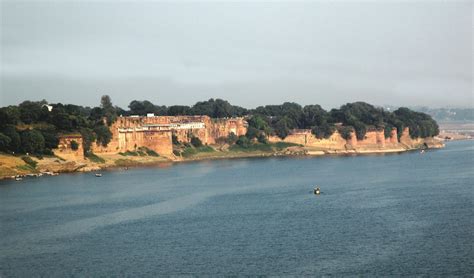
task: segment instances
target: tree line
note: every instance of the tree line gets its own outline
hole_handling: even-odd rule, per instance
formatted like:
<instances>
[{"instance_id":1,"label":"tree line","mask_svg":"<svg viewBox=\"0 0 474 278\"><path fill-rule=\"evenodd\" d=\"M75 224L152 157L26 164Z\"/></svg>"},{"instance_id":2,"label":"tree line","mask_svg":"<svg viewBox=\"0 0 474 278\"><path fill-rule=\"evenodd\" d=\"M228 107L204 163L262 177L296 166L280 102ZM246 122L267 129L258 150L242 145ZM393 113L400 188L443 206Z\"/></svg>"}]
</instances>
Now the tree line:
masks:
<instances>
[{"instance_id":1,"label":"tree line","mask_svg":"<svg viewBox=\"0 0 474 278\"><path fill-rule=\"evenodd\" d=\"M252 117L249 121L249 132L258 136L262 133L267 134L273 134L277 135L281 138L285 138L289 133L291 129L311 129L313 134L319 138L329 138L337 129L345 139L349 139L353 130L358 140L364 139L367 131L372 130L383 130L386 138L390 137L392 129L396 128L399 138L405 126L410 129L410 136L414 138L420 137L423 138L435 136L439 134L439 128L436 122L429 115L422 113L413 111L407 108L400 108L392 112L374 106L364 102L349 103L344 105L337 109L325 110L319 105L307 105L303 107L299 104L287 102L281 105L273 105L261 106L251 111Z\"/></svg>"},{"instance_id":2,"label":"tree line","mask_svg":"<svg viewBox=\"0 0 474 278\"><path fill-rule=\"evenodd\" d=\"M372 129L385 130L385 136L389 137L393 128L397 128L400 137L403 127L409 127L411 138L436 136L439 132L438 125L429 115L411 110L407 108L400 108L392 112L383 109L363 102L348 103L337 109L325 110L319 105L310 105L302 106L296 103L286 102L280 105L272 105L260 106L254 109L247 109L239 106L235 106L222 99L210 99L206 101L201 101L192 106L179 105L167 106L160 106L147 101L133 100L129 105L127 110L113 105L109 96L103 95L98 107L86 107L70 104L49 104L45 101L25 101L19 104L0 108L0 151L19 153L52 154L52 149L57 147L59 134L80 133L84 142L83 147L86 155L90 153L91 143L96 142L105 146L110 142L112 135L108 127L115 121L118 116L143 115L150 113L172 116L181 115L206 115L214 118L237 117L245 116L249 124L248 132L244 138L231 138L234 143L239 140L245 143L255 140L265 143L269 135L276 135L283 139L294 129L310 129L317 138L329 138L337 129L346 140L351 136L353 130L359 140L364 138L367 131Z\"/></svg>"}]
</instances>

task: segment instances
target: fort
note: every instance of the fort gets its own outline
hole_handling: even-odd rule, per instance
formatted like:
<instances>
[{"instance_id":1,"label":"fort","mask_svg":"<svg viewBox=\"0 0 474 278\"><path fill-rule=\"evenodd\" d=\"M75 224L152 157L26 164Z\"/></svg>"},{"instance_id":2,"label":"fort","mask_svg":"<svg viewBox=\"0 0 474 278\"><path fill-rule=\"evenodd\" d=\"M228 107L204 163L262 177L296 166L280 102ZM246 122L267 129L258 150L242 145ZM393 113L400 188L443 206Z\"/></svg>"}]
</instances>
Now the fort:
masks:
<instances>
[{"instance_id":1,"label":"fort","mask_svg":"<svg viewBox=\"0 0 474 278\"><path fill-rule=\"evenodd\" d=\"M273 143L284 141L283 142L298 144L311 148L322 150L335 151L346 151L351 150L356 151L361 150L365 151L396 150L402 150L412 148L421 143L422 139L413 139L410 137L408 128L404 128L404 129L399 140L397 134L397 129L392 129L388 138L385 138L384 129L374 129L368 130L362 140L358 140L354 131L351 132L351 137L345 140L337 130L328 138L318 138L312 133L310 129L297 129L291 130L289 135L283 139L276 136L270 136L269 141Z\"/></svg>"},{"instance_id":2,"label":"fort","mask_svg":"<svg viewBox=\"0 0 474 278\"><path fill-rule=\"evenodd\" d=\"M203 144L208 145L216 144L220 138L228 137L233 132L236 136L246 135L248 124L244 118L224 118L214 119L207 116L156 116L151 113L146 116L135 116L119 117L109 128L112 134L110 142L105 146L96 142L92 143L91 150L97 154L116 154L129 151L135 151L143 146L165 157L172 159L176 158L173 153L173 135L178 142L189 143L193 137L199 138ZM391 130L390 136L386 138L383 129L371 129L366 132L364 139L357 140L355 132L351 132L351 137L345 140L337 130L328 138L318 138L308 129L297 129L291 130L288 136L283 139L276 136L269 136L268 139L270 143L284 142L298 144L310 150L337 152L368 152L401 151L418 147L424 143L423 139L412 139L409 134L409 129L405 128L399 138L396 129ZM65 159L76 158L83 158L82 139L80 135L61 136L59 146L54 152L59 156ZM80 145L78 149L73 150L71 144L73 140Z\"/></svg>"},{"instance_id":3,"label":"fort","mask_svg":"<svg viewBox=\"0 0 474 278\"><path fill-rule=\"evenodd\" d=\"M113 137L106 147L96 143L92 144L92 151L97 154L104 153L116 153L136 150L139 147L146 147L164 156L168 157L173 156L172 137L174 134L178 141L188 143L194 137L199 138L203 144L215 144L217 139L222 137L226 137L232 133L238 136L245 135L247 128L247 122L242 118L232 118L212 119L207 116L156 116L155 115L139 116L120 117L109 127Z\"/></svg>"},{"instance_id":4,"label":"fort","mask_svg":"<svg viewBox=\"0 0 474 278\"><path fill-rule=\"evenodd\" d=\"M58 146L54 153L57 156L65 160L74 160L78 158L82 158L84 153L83 144L83 137L79 134L69 134L67 135L63 135L59 136L59 141ZM73 147L74 144L78 147Z\"/></svg>"}]
</instances>

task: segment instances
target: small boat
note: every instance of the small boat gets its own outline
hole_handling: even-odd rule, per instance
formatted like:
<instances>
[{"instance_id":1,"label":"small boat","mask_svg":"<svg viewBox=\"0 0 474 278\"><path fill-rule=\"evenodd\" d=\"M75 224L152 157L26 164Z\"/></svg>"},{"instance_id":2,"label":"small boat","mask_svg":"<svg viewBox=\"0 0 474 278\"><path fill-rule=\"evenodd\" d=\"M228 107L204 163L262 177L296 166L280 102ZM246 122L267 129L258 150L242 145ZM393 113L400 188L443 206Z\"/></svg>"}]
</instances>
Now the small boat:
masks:
<instances>
[{"instance_id":1,"label":"small boat","mask_svg":"<svg viewBox=\"0 0 474 278\"><path fill-rule=\"evenodd\" d=\"M320 188L319 187L315 187L313 190L313 193L316 195L320 195L321 191L320 193Z\"/></svg>"},{"instance_id":2,"label":"small boat","mask_svg":"<svg viewBox=\"0 0 474 278\"><path fill-rule=\"evenodd\" d=\"M96 173L95 176L98 177L102 177L102 174L100 173Z\"/></svg>"},{"instance_id":3,"label":"small boat","mask_svg":"<svg viewBox=\"0 0 474 278\"><path fill-rule=\"evenodd\" d=\"M15 180L17 181L21 181L24 179L20 177L16 177Z\"/></svg>"},{"instance_id":4,"label":"small boat","mask_svg":"<svg viewBox=\"0 0 474 278\"><path fill-rule=\"evenodd\" d=\"M420 152L420 154L424 154L425 152L425 150L423 148Z\"/></svg>"}]
</instances>

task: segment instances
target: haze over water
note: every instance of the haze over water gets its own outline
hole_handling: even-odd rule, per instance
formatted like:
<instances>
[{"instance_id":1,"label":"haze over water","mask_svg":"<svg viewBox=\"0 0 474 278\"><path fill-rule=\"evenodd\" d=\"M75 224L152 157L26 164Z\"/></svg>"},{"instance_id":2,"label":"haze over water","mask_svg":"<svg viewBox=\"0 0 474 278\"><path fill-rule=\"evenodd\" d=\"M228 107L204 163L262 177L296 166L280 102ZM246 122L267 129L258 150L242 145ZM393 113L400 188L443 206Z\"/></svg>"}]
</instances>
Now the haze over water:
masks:
<instances>
[{"instance_id":1,"label":"haze over water","mask_svg":"<svg viewBox=\"0 0 474 278\"><path fill-rule=\"evenodd\" d=\"M100 179L91 174L64 174L60 176L0 182L0 276L143 276L171 274L258 274L269 275L276 274L395 275L472 275L474 271L474 222L473 218L474 204L474 141L449 142L445 149L428 151L424 155L417 152L387 155L347 157L245 159L195 162L156 167L108 171ZM324 193L315 197L310 190L318 184Z\"/></svg>"}]
</instances>

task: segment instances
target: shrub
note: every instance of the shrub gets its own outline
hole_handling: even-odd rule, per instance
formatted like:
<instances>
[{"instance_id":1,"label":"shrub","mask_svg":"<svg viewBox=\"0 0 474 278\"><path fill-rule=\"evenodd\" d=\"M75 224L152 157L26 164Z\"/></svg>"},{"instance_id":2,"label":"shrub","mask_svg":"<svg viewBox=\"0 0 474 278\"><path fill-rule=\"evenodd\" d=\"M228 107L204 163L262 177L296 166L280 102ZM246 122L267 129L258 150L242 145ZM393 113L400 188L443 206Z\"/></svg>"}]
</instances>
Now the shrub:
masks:
<instances>
[{"instance_id":1,"label":"shrub","mask_svg":"<svg viewBox=\"0 0 474 278\"><path fill-rule=\"evenodd\" d=\"M276 148L280 150L283 149L288 148L286 147L297 146L302 146L302 145L294 143L284 142L278 142L274 144Z\"/></svg>"},{"instance_id":2,"label":"shrub","mask_svg":"<svg viewBox=\"0 0 474 278\"><path fill-rule=\"evenodd\" d=\"M159 157L159 154L152 150L148 149L147 148L146 153L147 155L152 156Z\"/></svg>"},{"instance_id":3,"label":"shrub","mask_svg":"<svg viewBox=\"0 0 474 278\"><path fill-rule=\"evenodd\" d=\"M340 133L342 138L347 139L345 140L351 139L351 133L353 130L353 128L349 126L344 126L339 129L339 133Z\"/></svg>"},{"instance_id":4,"label":"shrub","mask_svg":"<svg viewBox=\"0 0 474 278\"><path fill-rule=\"evenodd\" d=\"M235 133L231 132L228 136L226 140L227 143L231 145L236 143L236 142L239 138L237 137Z\"/></svg>"},{"instance_id":5,"label":"shrub","mask_svg":"<svg viewBox=\"0 0 474 278\"><path fill-rule=\"evenodd\" d=\"M260 143L267 144L268 142L268 140L266 136L264 135L266 134L260 133L257 138L258 142Z\"/></svg>"},{"instance_id":6,"label":"shrub","mask_svg":"<svg viewBox=\"0 0 474 278\"><path fill-rule=\"evenodd\" d=\"M132 151L127 151L123 153L120 153L121 155L126 156L136 156L140 155L136 152Z\"/></svg>"},{"instance_id":7,"label":"shrub","mask_svg":"<svg viewBox=\"0 0 474 278\"><path fill-rule=\"evenodd\" d=\"M71 143L71 149L74 150L78 150L79 146L79 144L74 140L72 140Z\"/></svg>"},{"instance_id":8,"label":"shrub","mask_svg":"<svg viewBox=\"0 0 474 278\"><path fill-rule=\"evenodd\" d=\"M213 152L215 151L214 148L213 148L209 146L203 146L196 149L198 150L196 151L201 152Z\"/></svg>"},{"instance_id":9,"label":"shrub","mask_svg":"<svg viewBox=\"0 0 474 278\"><path fill-rule=\"evenodd\" d=\"M199 147L203 146L202 142L201 141L198 137L192 137L191 140L191 144L195 147Z\"/></svg>"},{"instance_id":10,"label":"shrub","mask_svg":"<svg viewBox=\"0 0 474 278\"><path fill-rule=\"evenodd\" d=\"M184 157L189 157L197 153L198 152L195 148L189 147L188 147L184 149L181 154Z\"/></svg>"},{"instance_id":11,"label":"shrub","mask_svg":"<svg viewBox=\"0 0 474 278\"><path fill-rule=\"evenodd\" d=\"M172 144L175 145L179 145L180 143L178 140L177 136L174 134L172 134Z\"/></svg>"},{"instance_id":12,"label":"shrub","mask_svg":"<svg viewBox=\"0 0 474 278\"><path fill-rule=\"evenodd\" d=\"M32 158L28 156L24 156L20 158L27 164L33 168L33 169L36 168L37 164L37 162L32 159Z\"/></svg>"},{"instance_id":13,"label":"shrub","mask_svg":"<svg viewBox=\"0 0 474 278\"><path fill-rule=\"evenodd\" d=\"M240 136L236 142L236 144L240 146L245 148L250 146L251 142L248 137L244 136Z\"/></svg>"},{"instance_id":14,"label":"shrub","mask_svg":"<svg viewBox=\"0 0 474 278\"><path fill-rule=\"evenodd\" d=\"M50 156L54 156L54 152L50 149L49 148L45 148L43 151L43 154L46 155ZM38 158L42 156L41 155L37 155Z\"/></svg>"},{"instance_id":15,"label":"shrub","mask_svg":"<svg viewBox=\"0 0 474 278\"><path fill-rule=\"evenodd\" d=\"M319 139L328 138L334 133L336 129L334 125L333 124L323 123L322 125L313 127L312 129L312 133Z\"/></svg>"},{"instance_id":16,"label":"shrub","mask_svg":"<svg viewBox=\"0 0 474 278\"><path fill-rule=\"evenodd\" d=\"M105 160L102 158L98 156L91 152L88 152L86 155L87 158L91 161L97 163L105 163Z\"/></svg>"}]
</instances>

